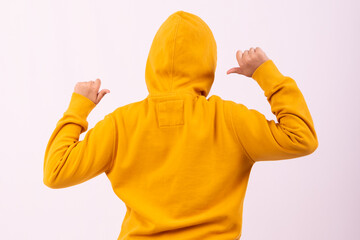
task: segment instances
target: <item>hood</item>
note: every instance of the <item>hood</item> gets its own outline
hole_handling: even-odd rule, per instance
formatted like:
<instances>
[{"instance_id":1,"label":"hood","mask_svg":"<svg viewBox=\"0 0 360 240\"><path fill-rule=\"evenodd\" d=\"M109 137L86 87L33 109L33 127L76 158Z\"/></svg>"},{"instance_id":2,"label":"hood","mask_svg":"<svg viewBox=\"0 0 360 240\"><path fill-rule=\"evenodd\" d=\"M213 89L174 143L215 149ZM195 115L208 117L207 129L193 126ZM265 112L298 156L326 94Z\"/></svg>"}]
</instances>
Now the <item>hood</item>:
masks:
<instances>
[{"instance_id":1,"label":"hood","mask_svg":"<svg viewBox=\"0 0 360 240\"><path fill-rule=\"evenodd\" d=\"M169 16L163 23L158 30L153 40L146 63L145 76L146 85L149 92L149 96L154 96L182 92L187 92L196 95L202 95L206 97L208 95L214 80L217 61L217 48L215 39L208 25L199 17L193 14L182 11L177 11Z\"/></svg>"}]
</instances>

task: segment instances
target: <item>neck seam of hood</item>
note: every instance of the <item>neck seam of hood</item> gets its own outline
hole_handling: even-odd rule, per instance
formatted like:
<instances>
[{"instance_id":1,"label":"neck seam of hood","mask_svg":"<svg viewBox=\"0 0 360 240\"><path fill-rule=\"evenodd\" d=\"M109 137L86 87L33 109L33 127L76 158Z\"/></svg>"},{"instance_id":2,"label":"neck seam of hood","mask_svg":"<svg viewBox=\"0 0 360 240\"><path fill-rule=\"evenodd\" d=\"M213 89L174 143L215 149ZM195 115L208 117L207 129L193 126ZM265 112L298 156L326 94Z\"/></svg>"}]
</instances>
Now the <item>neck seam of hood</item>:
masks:
<instances>
[{"instance_id":1,"label":"neck seam of hood","mask_svg":"<svg viewBox=\"0 0 360 240\"><path fill-rule=\"evenodd\" d=\"M187 94L192 96L194 97L201 96L199 95L198 95L190 91L186 91L182 90L180 91L174 91L163 93L156 94L152 93L148 95L148 98L154 98L161 97L174 96L183 94Z\"/></svg>"},{"instance_id":2,"label":"neck seam of hood","mask_svg":"<svg viewBox=\"0 0 360 240\"><path fill-rule=\"evenodd\" d=\"M177 23L176 28L174 35L174 41L173 48L172 59L171 74L171 78L170 91L173 91L173 86L174 76L173 78L174 74L173 72L174 70L174 63L175 53L176 41L178 30L180 23L180 22L182 19L180 16L178 17L179 19Z\"/></svg>"}]
</instances>

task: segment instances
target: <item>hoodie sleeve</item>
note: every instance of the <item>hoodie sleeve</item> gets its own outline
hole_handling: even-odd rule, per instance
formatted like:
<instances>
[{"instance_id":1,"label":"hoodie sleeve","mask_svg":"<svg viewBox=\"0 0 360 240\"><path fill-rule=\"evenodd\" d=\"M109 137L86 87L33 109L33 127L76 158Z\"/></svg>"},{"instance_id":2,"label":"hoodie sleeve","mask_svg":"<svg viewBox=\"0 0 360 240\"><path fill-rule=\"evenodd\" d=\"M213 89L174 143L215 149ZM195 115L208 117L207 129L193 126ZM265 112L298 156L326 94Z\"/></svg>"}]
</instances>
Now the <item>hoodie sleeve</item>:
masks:
<instances>
[{"instance_id":1,"label":"hoodie sleeve","mask_svg":"<svg viewBox=\"0 0 360 240\"><path fill-rule=\"evenodd\" d=\"M115 133L113 118L111 114L108 114L91 129L86 134L83 140L79 142L79 135L88 129L87 117L96 104L86 97L80 94L73 92L70 103L62 118L57 122L56 127L51 136L45 151L43 183L50 188L64 188L79 184L92 178L110 169L112 163L114 147Z\"/></svg>"},{"instance_id":2,"label":"hoodie sleeve","mask_svg":"<svg viewBox=\"0 0 360 240\"><path fill-rule=\"evenodd\" d=\"M263 114L253 109L249 109L242 104L229 101L230 106L227 108L231 117L234 131L240 144L245 150L252 163L257 161L289 159L304 156L310 154L316 150L318 146L317 135L314 128L314 124L305 100L295 81L291 78L282 74L271 59L269 59L257 68L251 77L258 82L271 106L271 111L276 116L278 123L273 120L267 120Z\"/></svg>"}]
</instances>

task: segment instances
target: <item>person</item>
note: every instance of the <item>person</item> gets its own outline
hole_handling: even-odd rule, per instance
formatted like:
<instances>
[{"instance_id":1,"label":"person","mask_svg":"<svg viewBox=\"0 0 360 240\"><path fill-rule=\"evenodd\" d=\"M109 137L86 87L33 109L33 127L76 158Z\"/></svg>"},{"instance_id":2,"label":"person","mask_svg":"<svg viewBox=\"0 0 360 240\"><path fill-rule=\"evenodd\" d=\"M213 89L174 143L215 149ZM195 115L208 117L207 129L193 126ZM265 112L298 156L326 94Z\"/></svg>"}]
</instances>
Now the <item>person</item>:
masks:
<instances>
[{"instance_id":1,"label":"person","mask_svg":"<svg viewBox=\"0 0 360 240\"><path fill-rule=\"evenodd\" d=\"M87 116L109 90L105 88L100 91L101 80L77 83L71 97L70 103L51 136L46 149L44 165L44 185L55 189L68 187L82 183L102 173L106 174L116 195L124 202L127 209L118 239L127 240L137 239L210 240L240 239L242 228L242 215L244 199L250 172L255 162L296 158L311 154L318 148L318 142L313 121L303 95L292 78L281 73L260 47L236 52L237 67L229 69L227 74L235 73L250 77L256 81L263 91L278 121L269 120L261 113L242 104L213 95L206 99L213 83L217 60L217 46L210 27L197 15L183 11L177 11L169 16L159 28L153 40L146 63L145 80L149 94L145 99L118 107L108 114L88 131ZM84 140L79 141L79 135L87 130Z\"/></svg>"}]
</instances>

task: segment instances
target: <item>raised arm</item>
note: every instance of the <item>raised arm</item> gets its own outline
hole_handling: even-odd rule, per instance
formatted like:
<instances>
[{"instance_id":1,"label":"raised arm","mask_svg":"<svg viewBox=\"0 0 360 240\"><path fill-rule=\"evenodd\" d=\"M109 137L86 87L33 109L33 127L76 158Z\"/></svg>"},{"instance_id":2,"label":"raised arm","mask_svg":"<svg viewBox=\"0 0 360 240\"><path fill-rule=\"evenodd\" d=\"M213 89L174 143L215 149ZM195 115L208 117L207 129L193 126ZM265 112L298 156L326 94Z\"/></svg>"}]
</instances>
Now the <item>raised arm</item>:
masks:
<instances>
[{"instance_id":1,"label":"raised arm","mask_svg":"<svg viewBox=\"0 0 360 240\"><path fill-rule=\"evenodd\" d=\"M51 188L64 188L79 184L109 170L112 166L113 161L116 137L116 132L112 113L108 114L86 133L84 140L79 141L79 135L88 129L87 117L92 110L104 95L107 90L103 91L98 94L98 88L101 82L97 81L95 87L85 87L92 84L91 82L78 84L75 91L72 95L69 105L62 118L58 121L45 150L43 180L44 184Z\"/></svg>"},{"instance_id":2,"label":"raised arm","mask_svg":"<svg viewBox=\"0 0 360 240\"><path fill-rule=\"evenodd\" d=\"M289 159L304 156L312 153L318 148L318 140L313 121L303 95L295 82L291 77L285 76L280 72L272 60L267 57L260 47L256 49L252 48L243 52L237 51L236 57L240 67L230 69L227 73L236 73L251 77L258 83L271 106L271 111L276 116L278 123L273 120L267 120L263 114L253 109L248 109L245 105L228 100L224 102L226 111L232 120L233 128L240 144L247 153L252 164L257 161Z\"/></svg>"}]
</instances>

